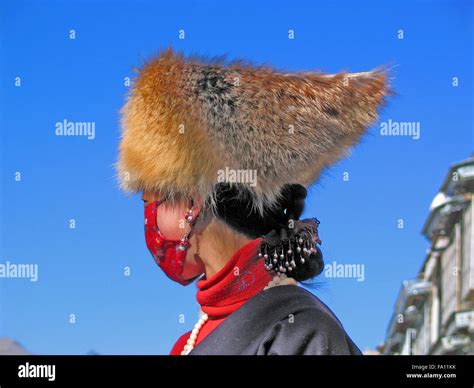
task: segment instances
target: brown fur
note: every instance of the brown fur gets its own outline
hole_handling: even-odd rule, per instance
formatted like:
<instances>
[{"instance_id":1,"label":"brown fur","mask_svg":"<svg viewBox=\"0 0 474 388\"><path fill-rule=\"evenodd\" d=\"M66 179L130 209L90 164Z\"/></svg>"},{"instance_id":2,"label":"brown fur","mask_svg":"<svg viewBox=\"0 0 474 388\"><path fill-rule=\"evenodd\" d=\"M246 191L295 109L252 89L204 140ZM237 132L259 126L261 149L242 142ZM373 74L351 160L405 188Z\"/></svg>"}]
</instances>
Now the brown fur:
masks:
<instances>
[{"instance_id":1,"label":"brown fur","mask_svg":"<svg viewBox=\"0 0 474 388\"><path fill-rule=\"evenodd\" d=\"M321 170L338 160L357 142L366 130L377 118L377 110L390 93L385 72L380 70L357 74L280 73L269 67L258 67L238 62L227 65L218 62L210 63L193 58L185 59L183 55L169 49L147 63L140 72L122 111L123 132L118 169L122 186L125 190L192 195L199 193L203 199L211 195L219 169L257 170L257 186L249 188L254 196L254 206L260 209L274 203L281 187L287 183L299 183L307 187L319 177Z\"/></svg>"}]
</instances>

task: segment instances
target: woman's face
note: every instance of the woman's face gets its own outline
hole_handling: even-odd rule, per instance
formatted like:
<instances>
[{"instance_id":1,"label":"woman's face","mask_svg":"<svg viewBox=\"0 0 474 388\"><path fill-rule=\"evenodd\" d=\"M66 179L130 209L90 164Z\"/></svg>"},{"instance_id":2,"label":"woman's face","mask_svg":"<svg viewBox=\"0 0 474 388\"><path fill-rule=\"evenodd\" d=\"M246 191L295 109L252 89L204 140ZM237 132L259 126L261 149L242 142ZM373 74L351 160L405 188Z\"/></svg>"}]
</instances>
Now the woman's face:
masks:
<instances>
[{"instance_id":1,"label":"woman's face","mask_svg":"<svg viewBox=\"0 0 474 388\"><path fill-rule=\"evenodd\" d=\"M189 230L189 226L184 218L186 213L189 209L190 204L186 201L176 201L170 202L166 201L158 206L156 223L159 229L165 238L172 240L180 240ZM190 239L191 247L187 250L186 260L183 272L183 278L190 279L204 272L204 265L199 255L199 251L198 234L192 233ZM142 193L142 199L144 202L144 206L160 199L156 194L152 194ZM202 202L200 199L194 200L193 211L195 216L202 210Z\"/></svg>"}]
</instances>

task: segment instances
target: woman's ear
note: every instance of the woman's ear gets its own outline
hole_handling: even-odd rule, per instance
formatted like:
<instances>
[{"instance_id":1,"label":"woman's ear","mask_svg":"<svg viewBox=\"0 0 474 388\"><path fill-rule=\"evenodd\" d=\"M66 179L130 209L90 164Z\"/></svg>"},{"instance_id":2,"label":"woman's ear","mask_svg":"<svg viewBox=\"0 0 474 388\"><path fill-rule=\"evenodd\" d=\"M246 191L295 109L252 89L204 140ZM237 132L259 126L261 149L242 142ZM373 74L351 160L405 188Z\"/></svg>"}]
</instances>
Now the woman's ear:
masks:
<instances>
[{"instance_id":1,"label":"woman's ear","mask_svg":"<svg viewBox=\"0 0 474 388\"><path fill-rule=\"evenodd\" d=\"M192 207L193 211L197 214L200 214L203 208L203 202L201 196L197 194L197 195L193 197L192 202L193 203Z\"/></svg>"}]
</instances>

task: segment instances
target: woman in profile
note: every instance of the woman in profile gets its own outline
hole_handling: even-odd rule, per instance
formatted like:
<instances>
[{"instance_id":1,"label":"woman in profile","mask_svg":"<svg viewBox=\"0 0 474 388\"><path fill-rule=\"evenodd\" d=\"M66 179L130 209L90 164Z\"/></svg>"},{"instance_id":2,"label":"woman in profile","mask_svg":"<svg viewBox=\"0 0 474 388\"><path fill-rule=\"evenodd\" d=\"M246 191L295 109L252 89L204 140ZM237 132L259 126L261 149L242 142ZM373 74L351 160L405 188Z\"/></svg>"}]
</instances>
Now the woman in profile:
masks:
<instances>
[{"instance_id":1,"label":"woman in profile","mask_svg":"<svg viewBox=\"0 0 474 388\"><path fill-rule=\"evenodd\" d=\"M144 203L146 243L157 264L172 281L187 285L197 280L197 300L202 310L193 329L179 338L171 351L171 355L288 355L361 354L333 312L315 296L297 284L317 277L324 268L316 218L300 220L309 186L318 179L321 170L339 160L377 118L377 110L389 93L385 72L378 70L364 73L327 75L319 73L280 73L270 67L254 66L242 61L205 60L197 57L187 58L169 48L150 61L140 70L122 114L123 130L118 167L122 187L128 191L141 192Z\"/></svg>"}]
</instances>

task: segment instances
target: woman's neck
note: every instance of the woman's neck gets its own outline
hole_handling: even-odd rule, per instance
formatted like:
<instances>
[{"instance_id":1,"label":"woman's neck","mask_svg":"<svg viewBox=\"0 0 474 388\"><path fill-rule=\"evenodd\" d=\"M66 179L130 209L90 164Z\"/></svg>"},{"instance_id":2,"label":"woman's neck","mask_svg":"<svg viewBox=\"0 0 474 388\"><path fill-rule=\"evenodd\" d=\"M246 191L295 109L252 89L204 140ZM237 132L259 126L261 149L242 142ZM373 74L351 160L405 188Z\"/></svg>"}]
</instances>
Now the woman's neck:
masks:
<instances>
[{"instance_id":1,"label":"woman's neck","mask_svg":"<svg viewBox=\"0 0 474 388\"><path fill-rule=\"evenodd\" d=\"M247 237L235 232L219 220L216 220L210 224L203 233L200 248L199 256L200 256L205 268L205 276L208 279L222 269L227 262L236 251L252 240Z\"/></svg>"}]
</instances>

